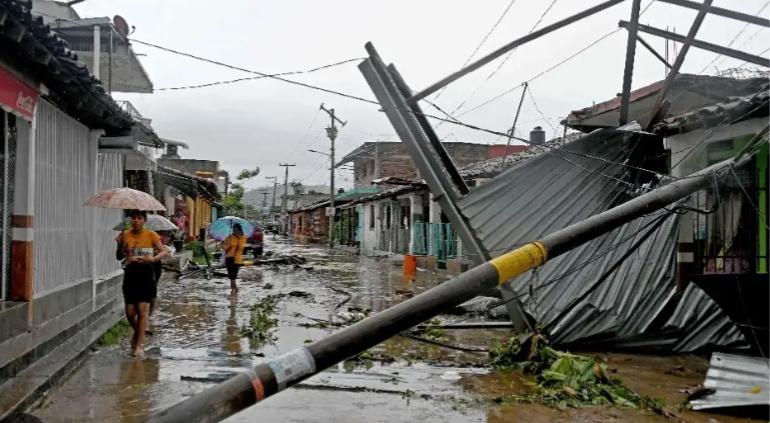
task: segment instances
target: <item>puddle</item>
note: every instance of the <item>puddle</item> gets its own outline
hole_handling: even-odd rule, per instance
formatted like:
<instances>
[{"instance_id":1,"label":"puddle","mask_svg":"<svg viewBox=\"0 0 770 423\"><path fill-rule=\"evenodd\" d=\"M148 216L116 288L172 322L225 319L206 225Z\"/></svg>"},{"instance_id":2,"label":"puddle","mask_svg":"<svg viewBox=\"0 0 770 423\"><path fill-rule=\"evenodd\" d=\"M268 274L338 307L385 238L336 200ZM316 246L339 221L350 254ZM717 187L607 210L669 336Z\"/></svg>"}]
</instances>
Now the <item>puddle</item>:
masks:
<instances>
[{"instance_id":1,"label":"puddle","mask_svg":"<svg viewBox=\"0 0 770 423\"><path fill-rule=\"evenodd\" d=\"M91 353L80 366L30 411L45 422L70 421L145 421L151 415L189 397L232 374L335 331L336 327L318 327L318 321L340 321L338 314L351 308L371 310L372 314L442 282L444 277L423 271L407 278L387 260L342 254L329 255L323 247L297 245L267 238L265 250L307 257L303 266L270 266L242 268L238 296L229 296L229 283L225 278L166 280L160 289L153 336L148 339L146 360L129 359L127 338L119 345ZM397 336L372 348L367 359L339 364L227 420L231 422L278 421L391 422L395 421L456 422L496 422L525 420L529 423L557 421L665 421L663 417L627 410L604 408L560 411L535 404L510 404L495 402L499 398L531 392L532 379L515 372L491 371L483 367L487 354L453 350ZM605 354L608 366L636 392L665 399L668 404L680 403L684 396L676 392L679 388L702 381L706 361L697 357L647 357L635 355ZM275 316L278 320L274 341L253 349L241 335L241 327L248 322L250 306L267 295L280 295ZM490 339L506 337L506 330L442 330L447 344L485 348ZM680 416L683 421L707 422L711 415L687 412ZM727 423L741 421L720 416L716 420Z\"/></svg>"}]
</instances>

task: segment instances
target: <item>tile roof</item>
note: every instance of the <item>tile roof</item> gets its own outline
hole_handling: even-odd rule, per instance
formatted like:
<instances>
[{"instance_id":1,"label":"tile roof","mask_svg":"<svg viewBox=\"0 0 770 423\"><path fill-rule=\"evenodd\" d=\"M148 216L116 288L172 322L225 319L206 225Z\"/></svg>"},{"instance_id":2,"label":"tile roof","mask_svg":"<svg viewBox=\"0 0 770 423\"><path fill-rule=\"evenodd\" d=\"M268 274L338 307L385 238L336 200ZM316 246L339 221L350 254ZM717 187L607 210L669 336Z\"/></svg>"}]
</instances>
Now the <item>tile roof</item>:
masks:
<instances>
[{"instance_id":1,"label":"tile roof","mask_svg":"<svg viewBox=\"0 0 770 423\"><path fill-rule=\"evenodd\" d=\"M760 117L767 117L770 113L770 83L765 83L758 92L746 96L729 98L725 101L698 108L689 112L665 119L653 128L656 133L667 136L678 133L684 133L703 128L709 128L721 125L737 123L744 120Z\"/></svg>"},{"instance_id":2,"label":"tile roof","mask_svg":"<svg viewBox=\"0 0 770 423\"><path fill-rule=\"evenodd\" d=\"M134 123L130 116L120 108L102 86L100 81L94 78L83 64L78 62L78 56L70 50L66 42L44 24L42 17L34 17L31 13L31 2L16 0L0 0L0 50L7 54L13 65L23 72L29 72L37 80L43 83L49 90L48 96L63 110L89 127L103 129L109 134L124 133L130 129Z\"/></svg>"}]
</instances>

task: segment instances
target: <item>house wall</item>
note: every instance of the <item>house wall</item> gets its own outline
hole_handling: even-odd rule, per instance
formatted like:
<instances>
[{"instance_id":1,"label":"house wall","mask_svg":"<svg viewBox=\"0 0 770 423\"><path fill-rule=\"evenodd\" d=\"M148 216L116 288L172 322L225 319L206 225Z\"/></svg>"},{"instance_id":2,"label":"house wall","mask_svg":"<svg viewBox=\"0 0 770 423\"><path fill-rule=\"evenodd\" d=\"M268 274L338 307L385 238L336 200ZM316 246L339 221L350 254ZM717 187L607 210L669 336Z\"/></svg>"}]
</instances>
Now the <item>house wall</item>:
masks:
<instances>
[{"instance_id":1,"label":"house wall","mask_svg":"<svg viewBox=\"0 0 770 423\"><path fill-rule=\"evenodd\" d=\"M370 186L372 180L387 177L396 177L411 180L422 179L405 147L400 143L378 143L371 146L357 158L353 160L355 181L354 182L356 188ZM455 164L458 168L504 154L507 147L511 152L519 151L522 146L511 146L462 143L443 143L445 148Z\"/></svg>"},{"instance_id":2,"label":"house wall","mask_svg":"<svg viewBox=\"0 0 770 423\"><path fill-rule=\"evenodd\" d=\"M379 227L380 209L378 201L373 201L362 204L363 212L363 220L362 242L361 251L362 251L369 255L373 254L379 244Z\"/></svg>"},{"instance_id":3,"label":"house wall","mask_svg":"<svg viewBox=\"0 0 770 423\"><path fill-rule=\"evenodd\" d=\"M706 167L715 161L731 157L755 134L760 132L767 124L766 119L751 119L732 125L727 125L717 128L700 129L682 134L668 136L665 141L665 147L671 151L671 175L677 177L684 177ZM704 217L699 218L693 213L685 213L680 218L677 252L677 284L680 289L684 288L700 270L696 268L696 234L699 230L698 226L703 223ZM705 209L711 208L704 190L693 195L689 205L696 208ZM708 157L709 145L732 140L732 144L726 146L723 157Z\"/></svg>"},{"instance_id":4,"label":"house wall","mask_svg":"<svg viewBox=\"0 0 770 423\"><path fill-rule=\"evenodd\" d=\"M94 179L96 172L97 146L91 138L89 129L47 102L42 100L38 107L36 119L35 152L35 207L34 280L33 289L35 298L92 277L91 261L93 248L92 231L95 210L83 208L83 202L95 192Z\"/></svg>"}]
</instances>

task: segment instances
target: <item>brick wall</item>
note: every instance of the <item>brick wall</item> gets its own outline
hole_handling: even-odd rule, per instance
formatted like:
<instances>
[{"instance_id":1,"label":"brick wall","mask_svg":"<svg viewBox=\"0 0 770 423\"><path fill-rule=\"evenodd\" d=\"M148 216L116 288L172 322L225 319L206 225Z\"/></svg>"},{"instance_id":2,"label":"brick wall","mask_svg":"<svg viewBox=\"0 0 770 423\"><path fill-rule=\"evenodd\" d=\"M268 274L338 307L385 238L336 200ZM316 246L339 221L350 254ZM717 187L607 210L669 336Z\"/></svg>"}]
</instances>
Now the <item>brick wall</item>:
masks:
<instances>
[{"instance_id":1,"label":"brick wall","mask_svg":"<svg viewBox=\"0 0 770 423\"><path fill-rule=\"evenodd\" d=\"M358 157L353 161L355 170L355 187L371 186L371 180L387 177L397 177L405 179L416 180L421 178L410 156L402 143L381 143L376 146L370 146ZM525 146L511 145L513 146L461 143L443 143L446 149L455 164L459 168L494 157L504 155L507 149L510 153L516 153L527 147Z\"/></svg>"}]
</instances>

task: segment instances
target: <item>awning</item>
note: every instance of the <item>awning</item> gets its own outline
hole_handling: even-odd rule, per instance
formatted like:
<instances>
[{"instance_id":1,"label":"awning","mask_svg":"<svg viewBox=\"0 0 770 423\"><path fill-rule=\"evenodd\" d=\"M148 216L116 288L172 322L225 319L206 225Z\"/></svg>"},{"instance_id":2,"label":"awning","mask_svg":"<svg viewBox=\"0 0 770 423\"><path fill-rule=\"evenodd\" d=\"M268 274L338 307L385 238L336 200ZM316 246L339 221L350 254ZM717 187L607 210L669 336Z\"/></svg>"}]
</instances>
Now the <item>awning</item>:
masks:
<instances>
[{"instance_id":1,"label":"awning","mask_svg":"<svg viewBox=\"0 0 770 423\"><path fill-rule=\"evenodd\" d=\"M194 198L202 196L213 202L220 200L215 183L207 179L188 174L179 170L158 164L157 168L154 172L154 176L159 180L179 190L187 196Z\"/></svg>"}]
</instances>

